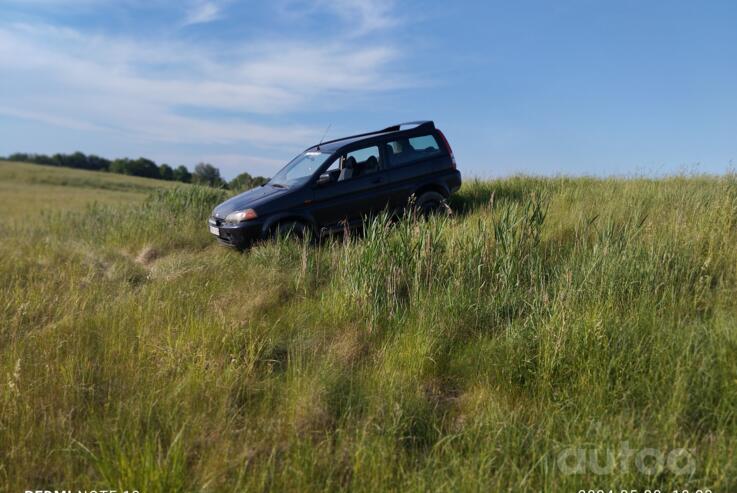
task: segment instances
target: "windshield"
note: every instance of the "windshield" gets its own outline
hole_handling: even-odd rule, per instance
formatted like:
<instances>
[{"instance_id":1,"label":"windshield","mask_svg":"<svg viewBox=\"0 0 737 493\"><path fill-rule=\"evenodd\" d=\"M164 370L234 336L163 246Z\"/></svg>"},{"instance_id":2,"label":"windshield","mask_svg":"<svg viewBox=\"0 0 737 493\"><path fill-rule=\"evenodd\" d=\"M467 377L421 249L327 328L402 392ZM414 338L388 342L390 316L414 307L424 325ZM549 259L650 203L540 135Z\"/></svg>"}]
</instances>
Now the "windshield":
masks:
<instances>
[{"instance_id":1,"label":"windshield","mask_svg":"<svg viewBox=\"0 0 737 493\"><path fill-rule=\"evenodd\" d=\"M285 186L289 187L303 183L309 179L328 158L330 154L317 151L309 151L297 156L275 175L272 178L269 182L272 186Z\"/></svg>"}]
</instances>

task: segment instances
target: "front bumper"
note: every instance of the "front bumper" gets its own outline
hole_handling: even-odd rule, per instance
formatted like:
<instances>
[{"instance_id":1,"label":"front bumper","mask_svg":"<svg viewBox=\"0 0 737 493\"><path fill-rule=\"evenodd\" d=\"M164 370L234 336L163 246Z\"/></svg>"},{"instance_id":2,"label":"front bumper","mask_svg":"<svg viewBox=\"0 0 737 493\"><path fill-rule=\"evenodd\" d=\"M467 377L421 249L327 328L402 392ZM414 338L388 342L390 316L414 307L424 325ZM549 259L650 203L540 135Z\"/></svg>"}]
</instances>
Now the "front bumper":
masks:
<instances>
[{"instance_id":1,"label":"front bumper","mask_svg":"<svg viewBox=\"0 0 737 493\"><path fill-rule=\"evenodd\" d=\"M230 247L241 248L247 247L255 241L262 238L263 225L263 221L258 220L247 221L237 224L226 224L223 220L212 217L208 219L208 227L213 235L222 244ZM217 228L218 234L214 234L212 228Z\"/></svg>"}]
</instances>

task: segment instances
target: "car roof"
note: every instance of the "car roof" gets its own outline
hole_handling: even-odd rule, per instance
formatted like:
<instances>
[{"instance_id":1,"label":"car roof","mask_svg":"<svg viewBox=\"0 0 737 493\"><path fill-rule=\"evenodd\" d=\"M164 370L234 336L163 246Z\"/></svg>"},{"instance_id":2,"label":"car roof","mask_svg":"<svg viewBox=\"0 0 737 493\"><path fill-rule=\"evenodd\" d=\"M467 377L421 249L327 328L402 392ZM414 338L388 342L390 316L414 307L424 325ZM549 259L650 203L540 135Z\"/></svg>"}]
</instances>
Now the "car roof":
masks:
<instances>
[{"instance_id":1,"label":"car roof","mask_svg":"<svg viewBox=\"0 0 737 493\"><path fill-rule=\"evenodd\" d=\"M423 130L430 131L435 129L434 122L430 120L407 122L398 124L376 131L359 134L322 142L307 149L309 151L319 151L332 153L350 144L375 138L396 134L400 135L406 132L418 130Z\"/></svg>"}]
</instances>

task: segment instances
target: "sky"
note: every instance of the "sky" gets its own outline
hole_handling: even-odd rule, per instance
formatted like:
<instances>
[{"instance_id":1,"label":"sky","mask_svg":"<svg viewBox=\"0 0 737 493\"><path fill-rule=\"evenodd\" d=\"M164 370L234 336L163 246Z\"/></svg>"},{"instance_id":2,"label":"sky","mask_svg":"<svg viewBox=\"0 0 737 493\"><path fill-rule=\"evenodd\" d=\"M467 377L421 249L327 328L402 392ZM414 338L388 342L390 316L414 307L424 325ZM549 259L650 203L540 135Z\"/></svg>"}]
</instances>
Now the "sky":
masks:
<instances>
[{"instance_id":1,"label":"sky","mask_svg":"<svg viewBox=\"0 0 737 493\"><path fill-rule=\"evenodd\" d=\"M300 151L318 142L327 131L327 139L381 128L399 122L432 118L448 138L464 176L495 177L522 174L544 175L653 176L682 173L723 173L734 169L737 152L737 1L624 0L499 1L290 0L253 1L221 0L0 0L0 155L21 152L49 153L82 151L110 158L143 156L173 165L209 162L219 167L224 177L231 178L241 172L269 176Z\"/></svg>"}]
</instances>

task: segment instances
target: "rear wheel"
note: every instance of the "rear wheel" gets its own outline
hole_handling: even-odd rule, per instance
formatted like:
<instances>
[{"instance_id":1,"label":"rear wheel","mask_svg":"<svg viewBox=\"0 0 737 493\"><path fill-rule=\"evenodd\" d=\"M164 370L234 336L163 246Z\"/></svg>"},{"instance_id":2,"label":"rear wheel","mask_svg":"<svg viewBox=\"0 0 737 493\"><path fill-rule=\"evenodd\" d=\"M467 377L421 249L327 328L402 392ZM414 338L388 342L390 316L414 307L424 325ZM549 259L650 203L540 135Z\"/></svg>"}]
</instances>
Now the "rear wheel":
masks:
<instances>
[{"instance_id":1,"label":"rear wheel","mask_svg":"<svg viewBox=\"0 0 737 493\"><path fill-rule=\"evenodd\" d=\"M418 198L415 204L415 208L418 214L420 214L425 218L435 215L450 215L450 209L444 196L438 192L432 191L428 191L421 194Z\"/></svg>"}]
</instances>

